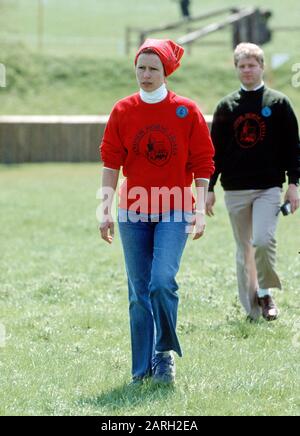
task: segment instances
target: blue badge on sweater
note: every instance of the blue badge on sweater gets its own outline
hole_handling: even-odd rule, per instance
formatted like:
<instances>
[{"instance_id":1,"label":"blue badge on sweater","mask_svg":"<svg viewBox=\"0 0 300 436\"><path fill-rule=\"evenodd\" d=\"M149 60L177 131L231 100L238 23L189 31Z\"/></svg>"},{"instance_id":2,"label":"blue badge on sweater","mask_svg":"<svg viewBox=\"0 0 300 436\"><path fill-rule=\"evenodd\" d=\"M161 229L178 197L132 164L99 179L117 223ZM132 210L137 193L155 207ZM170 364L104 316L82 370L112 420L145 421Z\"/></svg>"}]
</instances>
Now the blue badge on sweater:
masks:
<instances>
[{"instance_id":1,"label":"blue badge on sweater","mask_svg":"<svg viewBox=\"0 0 300 436\"><path fill-rule=\"evenodd\" d=\"M272 111L270 107L267 106L263 108L261 113L262 113L263 116L267 118L271 116L272 115Z\"/></svg>"},{"instance_id":2,"label":"blue badge on sweater","mask_svg":"<svg viewBox=\"0 0 300 436\"><path fill-rule=\"evenodd\" d=\"M176 113L177 117L182 118L182 119L186 117L187 117L187 116L189 112L187 107L185 106L180 106L176 109Z\"/></svg>"}]
</instances>

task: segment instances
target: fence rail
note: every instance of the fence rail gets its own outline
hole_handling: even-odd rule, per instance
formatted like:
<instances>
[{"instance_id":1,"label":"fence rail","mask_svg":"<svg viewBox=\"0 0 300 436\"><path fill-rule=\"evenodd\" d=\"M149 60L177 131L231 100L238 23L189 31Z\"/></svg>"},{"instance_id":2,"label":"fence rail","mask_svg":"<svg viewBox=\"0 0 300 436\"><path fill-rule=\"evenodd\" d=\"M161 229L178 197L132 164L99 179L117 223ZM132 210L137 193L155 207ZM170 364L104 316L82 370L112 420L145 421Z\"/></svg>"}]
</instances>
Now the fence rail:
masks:
<instances>
[{"instance_id":1,"label":"fence rail","mask_svg":"<svg viewBox=\"0 0 300 436\"><path fill-rule=\"evenodd\" d=\"M129 54L132 46L131 36L133 32L138 34L138 40L136 45L140 46L150 34L168 32L166 31L190 27L192 23L197 23L206 19L215 17L215 16L231 12L237 11L237 8L219 8L196 16L192 16L189 20L184 19L162 26L153 27L153 28L144 29L137 27L127 27L126 32L125 39L126 53Z\"/></svg>"},{"instance_id":2,"label":"fence rail","mask_svg":"<svg viewBox=\"0 0 300 436\"><path fill-rule=\"evenodd\" d=\"M201 29L197 30L186 35L178 39L177 42L182 45L190 44L206 36L211 33L221 30L226 27L232 25L245 19L251 17L255 14L255 8L250 7L244 10L234 13L222 21L217 23L213 23L206 26Z\"/></svg>"},{"instance_id":3,"label":"fence rail","mask_svg":"<svg viewBox=\"0 0 300 436\"><path fill-rule=\"evenodd\" d=\"M142 44L149 35L158 33L161 34L167 31L177 29L183 29L187 33L183 36L178 38L177 42L182 45L187 45L190 53L192 44L201 39L211 34L219 31L227 27L231 26L232 30L232 43L234 47L241 42L252 42L256 44L263 44L270 41L273 32L267 27L267 21L272 15L271 11L258 9L258 8L250 6L240 8L230 7L216 9L198 16L192 17L188 20L183 20L163 26L145 29L141 29L136 27L130 27L126 29L125 43L127 55L130 51L131 45L131 36L132 32L137 32L138 36L138 46ZM225 17L216 19L213 23L200 27L200 21L219 16L226 14ZM191 25L194 23L198 25L197 29L191 30Z\"/></svg>"}]
</instances>

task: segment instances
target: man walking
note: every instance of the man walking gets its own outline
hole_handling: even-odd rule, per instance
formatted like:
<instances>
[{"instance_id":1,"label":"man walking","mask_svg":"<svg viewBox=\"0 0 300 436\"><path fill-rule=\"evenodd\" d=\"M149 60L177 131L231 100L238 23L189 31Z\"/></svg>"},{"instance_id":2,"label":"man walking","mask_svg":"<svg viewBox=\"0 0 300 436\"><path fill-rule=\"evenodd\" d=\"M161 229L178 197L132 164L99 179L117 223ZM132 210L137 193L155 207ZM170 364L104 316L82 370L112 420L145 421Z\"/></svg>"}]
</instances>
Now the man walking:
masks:
<instances>
[{"instance_id":1,"label":"man walking","mask_svg":"<svg viewBox=\"0 0 300 436\"><path fill-rule=\"evenodd\" d=\"M261 314L268 322L277 319L279 312L272 295L271 288L281 288L281 282L275 269L276 253L276 245L275 234L281 202L282 186L288 175L288 187L284 200L288 202L291 212L294 213L299 207L300 150L298 124L293 110L286 96L265 86L263 80L265 62L263 50L255 44L243 43L237 46L234 55L235 66L241 83L241 89L224 98L219 104L215 112L212 127L212 137L216 150L216 170L210 184L206 210L209 216L213 215L213 208L216 201L214 187L220 174L221 183L225 191L225 200L237 247L237 276L240 300L250 320L257 320Z\"/></svg>"}]
</instances>

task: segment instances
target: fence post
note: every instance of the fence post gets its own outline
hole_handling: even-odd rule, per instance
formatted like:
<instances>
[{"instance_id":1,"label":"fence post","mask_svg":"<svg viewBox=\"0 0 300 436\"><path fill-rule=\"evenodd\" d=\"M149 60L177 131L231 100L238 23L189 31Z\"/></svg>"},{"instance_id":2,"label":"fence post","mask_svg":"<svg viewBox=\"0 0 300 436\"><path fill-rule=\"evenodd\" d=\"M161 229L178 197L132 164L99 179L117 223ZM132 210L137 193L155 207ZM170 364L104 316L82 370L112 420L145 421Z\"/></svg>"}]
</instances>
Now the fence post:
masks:
<instances>
[{"instance_id":1,"label":"fence post","mask_svg":"<svg viewBox=\"0 0 300 436\"><path fill-rule=\"evenodd\" d=\"M140 36L139 45L140 46L144 43L147 37L147 33L145 32L140 32Z\"/></svg>"},{"instance_id":2,"label":"fence post","mask_svg":"<svg viewBox=\"0 0 300 436\"><path fill-rule=\"evenodd\" d=\"M125 50L127 55L131 54L130 53L131 45L131 29L130 27L126 27L125 32Z\"/></svg>"},{"instance_id":3,"label":"fence post","mask_svg":"<svg viewBox=\"0 0 300 436\"><path fill-rule=\"evenodd\" d=\"M38 42L38 50L41 51L43 50L44 29L44 9L45 5L44 4L44 0L38 0L38 4L37 21Z\"/></svg>"}]
</instances>

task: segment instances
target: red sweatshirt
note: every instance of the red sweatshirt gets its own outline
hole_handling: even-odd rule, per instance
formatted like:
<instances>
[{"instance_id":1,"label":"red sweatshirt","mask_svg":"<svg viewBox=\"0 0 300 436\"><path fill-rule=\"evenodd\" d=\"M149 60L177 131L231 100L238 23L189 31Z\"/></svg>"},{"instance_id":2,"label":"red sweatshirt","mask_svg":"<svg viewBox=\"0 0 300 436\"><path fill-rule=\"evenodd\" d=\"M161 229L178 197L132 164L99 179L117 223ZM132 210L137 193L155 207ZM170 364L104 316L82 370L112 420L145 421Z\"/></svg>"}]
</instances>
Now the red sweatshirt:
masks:
<instances>
[{"instance_id":1,"label":"red sweatshirt","mask_svg":"<svg viewBox=\"0 0 300 436\"><path fill-rule=\"evenodd\" d=\"M123 166L123 173L126 178L120 189L120 208L136 210L142 213L155 213L175 209L192 211L192 194L191 187L193 178L205 178L209 179L214 172L214 165L213 161L214 149L207 125L195 102L169 91L167 96L161 103L149 104L142 101L138 93L119 101L114 107L105 130L103 139L100 147L101 155L105 167L118 170ZM163 188L161 192L171 192L169 207L158 198L158 188Z\"/></svg>"}]
</instances>

